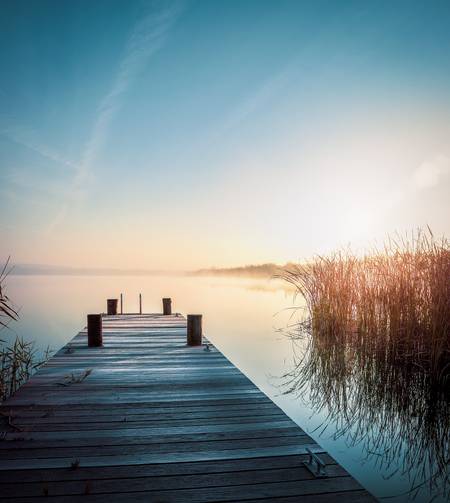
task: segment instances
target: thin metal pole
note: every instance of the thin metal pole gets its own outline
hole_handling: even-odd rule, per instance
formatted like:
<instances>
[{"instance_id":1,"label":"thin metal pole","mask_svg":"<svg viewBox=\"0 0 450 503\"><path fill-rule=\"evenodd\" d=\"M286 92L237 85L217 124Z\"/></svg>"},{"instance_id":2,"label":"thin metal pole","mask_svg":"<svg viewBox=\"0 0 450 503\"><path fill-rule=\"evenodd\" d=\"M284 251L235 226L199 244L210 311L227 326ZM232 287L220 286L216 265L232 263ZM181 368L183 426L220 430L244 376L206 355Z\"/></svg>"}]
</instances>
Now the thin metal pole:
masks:
<instances>
[{"instance_id":1,"label":"thin metal pole","mask_svg":"<svg viewBox=\"0 0 450 503\"><path fill-rule=\"evenodd\" d=\"M140 292L139 297L139 313L142 314L142 296Z\"/></svg>"},{"instance_id":2,"label":"thin metal pole","mask_svg":"<svg viewBox=\"0 0 450 503\"><path fill-rule=\"evenodd\" d=\"M121 314L123 314L123 295L121 292L120 297L120 306Z\"/></svg>"}]
</instances>

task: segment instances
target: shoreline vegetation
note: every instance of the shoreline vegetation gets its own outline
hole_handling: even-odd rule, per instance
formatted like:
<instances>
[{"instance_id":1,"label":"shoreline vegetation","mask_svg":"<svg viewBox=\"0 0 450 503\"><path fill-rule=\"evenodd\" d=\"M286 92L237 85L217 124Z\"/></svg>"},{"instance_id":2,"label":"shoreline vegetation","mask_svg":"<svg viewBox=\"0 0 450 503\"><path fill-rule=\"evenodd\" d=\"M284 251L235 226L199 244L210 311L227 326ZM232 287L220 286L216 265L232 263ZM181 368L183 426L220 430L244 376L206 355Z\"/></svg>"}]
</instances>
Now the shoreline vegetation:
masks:
<instances>
[{"instance_id":1,"label":"shoreline vegetation","mask_svg":"<svg viewBox=\"0 0 450 503\"><path fill-rule=\"evenodd\" d=\"M33 342L26 342L22 337L16 336L14 342L8 346L5 341L0 338L0 403L15 393L32 375L37 369L47 361L50 355L50 350L48 347L42 357L38 358L38 353ZM9 258L0 272L0 329L8 330L10 323L18 320L18 315L5 291L4 282L11 270L9 266Z\"/></svg>"},{"instance_id":2,"label":"shoreline vegetation","mask_svg":"<svg viewBox=\"0 0 450 503\"><path fill-rule=\"evenodd\" d=\"M361 258L348 250L317 258L310 263L291 267L281 275L306 301L305 310L298 313L300 321L287 329L288 334L301 348L292 371L284 376L284 392L306 397L316 410L327 412L327 421L333 421L337 430L336 437L342 436L352 445L362 442L368 455L375 456L378 466L394 473L399 470L410 476L411 495L424 490L446 497L450 495L449 451L450 443L450 280L450 247L447 238L435 239L430 229L397 239L388 239L383 249L375 249Z\"/></svg>"},{"instance_id":3,"label":"shoreline vegetation","mask_svg":"<svg viewBox=\"0 0 450 503\"><path fill-rule=\"evenodd\" d=\"M273 263L263 263L265 264L253 265L247 265L239 267L223 268L214 268L216 267L201 269L190 273L195 276L227 276L271 279L295 265L291 263L280 265Z\"/></svg>"}]
</instances>

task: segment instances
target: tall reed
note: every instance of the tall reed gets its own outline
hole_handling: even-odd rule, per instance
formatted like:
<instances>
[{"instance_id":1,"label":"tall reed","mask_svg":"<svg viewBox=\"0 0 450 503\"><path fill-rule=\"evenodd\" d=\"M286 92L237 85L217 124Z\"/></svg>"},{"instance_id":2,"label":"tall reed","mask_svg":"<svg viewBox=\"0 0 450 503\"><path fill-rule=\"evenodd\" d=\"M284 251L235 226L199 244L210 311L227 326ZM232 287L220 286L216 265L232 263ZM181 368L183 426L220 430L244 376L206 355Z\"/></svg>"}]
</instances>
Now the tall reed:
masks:
<instances>
[{"instance_id":1,"label":"tall reed","mask_svg":"<svg viewBox=\"0 0 450 503\"><path fill-rule=\"evenodd\" d=\"M401 239L388 239L383 248L374 250L363 256L358 256L349 250L337 252L329 257L318 256L310 263L293 266L283 273L283 277L295 287L306 303L305 315L292 334L294 338L308 341L307 349L293 371L287 375L287 390L300 393L308 388L313 403L320 409L326 408L331 416L339 425L338 432L351 436L354 441L365 440L368 452L376 452L386 467L402 460L404 469L416 473L412 485L417 485L418 479L429 482L430 487L448 492L450 481L448 472L450 436L449 432L450 350L450 250L448 241L444 238L438 240L428 231L420 231Z\"/></svg>"},{"instance_id":2,"label":"tall reed","mask_svg":"<svg viewBox=\"0 0 450 503\"><path fill-rule=\"evenodd\" d=\"M5 263L0 272L0 329L6 327L8 323L12 320L17 320L18 316L17 312L11 305L10 300L6 294L4 284L6 278L9 272L9 263L10 259L9 256Z\"/></svg>"},{"instance_id":3,"label":"tall reed","mask_svg":"<svg viewBox=\"0 0 450 503\"><path fill-rule=\"evenodd\" d=\"M17 336L11 345L7 345L4 340L0 340L0 402L4 400L13 394L26 382L37 369L47 361L50 355L50 350L48 349L40 357L35 347L34 342L27 342Z\"/></svg>"},{"instance_id":4,"label":"tall reed","mask_svg":"<svg viewBox=\"0 0 450 503\"><path fill-rule=\"evenodd\" d=\"M15 340L9 347L5 341L0 339L0 402L12 395L19 387L27 381L36 369L48 360L50 353L49 347L39 359L33 342L26 342L21 338L16 336ZM4 283L9 271L8 267L9 263L9 257L0 273L0 329L8 327L10 322L18 319L18 312L13 308L10 300L6 294Z\"/></svg>"}]
</instances>

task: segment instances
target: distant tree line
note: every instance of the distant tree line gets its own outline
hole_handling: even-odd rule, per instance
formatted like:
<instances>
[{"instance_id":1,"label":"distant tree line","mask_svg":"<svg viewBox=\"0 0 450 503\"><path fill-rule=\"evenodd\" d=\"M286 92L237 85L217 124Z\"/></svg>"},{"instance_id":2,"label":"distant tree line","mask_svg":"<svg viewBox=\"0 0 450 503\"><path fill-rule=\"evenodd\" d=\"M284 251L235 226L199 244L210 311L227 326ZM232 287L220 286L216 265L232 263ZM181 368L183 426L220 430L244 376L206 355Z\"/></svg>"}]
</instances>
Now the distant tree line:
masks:
<instances>
[{"instance_id":1,"label":"distant tree line","mask_svg":"<svg viewBox=\"0 0 450 503\"><path fill-rule=\"evenodd\" d=\"M207 268L198 270L194 272L194 275L199 275L206 276L210 275L229 276L236 276L259 277L270 278L278 275L294 264L289 263L284 265L280 265L273 263L265 263L258 265L248 265L239 267L225 268Z\"/></svg>"}]
</instances>

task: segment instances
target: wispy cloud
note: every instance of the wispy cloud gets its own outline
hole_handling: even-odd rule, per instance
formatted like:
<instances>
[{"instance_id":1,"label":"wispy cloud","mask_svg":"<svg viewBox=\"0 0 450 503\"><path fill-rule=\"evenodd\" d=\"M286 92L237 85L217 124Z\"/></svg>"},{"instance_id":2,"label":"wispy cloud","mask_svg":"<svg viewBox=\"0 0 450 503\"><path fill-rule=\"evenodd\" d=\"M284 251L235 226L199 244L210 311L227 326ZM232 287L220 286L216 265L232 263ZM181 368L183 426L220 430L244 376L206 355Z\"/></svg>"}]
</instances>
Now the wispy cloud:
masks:
<instances>
[{"instance_id":1,"label":"wispy cloud","mask_svg":"<svg viewBox=\"0 0 450 503\"><path fill-rule=\"evenodd\" d=\"M0 172L1 196L15 203L25 203L48 208L55 207L55 201L60 201L65 199L68 193L67 182L80 168L79 164L68 158L41 140L38 133L27 125L21 124L13 117L5 115L0 115L0 135L17 144L38 154L38 156L51 161L54 168L62 176L53 176L49 178L42 174L36 179L29 175L33 168L29 165L14 166L14 171L7 171L8 166L3 163L4 172Z\"/></svg>"},{"instance_id":2,"label":"wispy cloud","mask_svg":"<svg viewBox=\"0 0 450 503\"><path fill-rule=\"evenodd\" d=\"M81 167L75 162L62 155L56 150L42 142L34 130L22 124L18 124L12 117L0 116L0 134L11 141L27 148L39 154L39 155L56 163L64 166L74 171L78 170Z\"/></svg>"},{"instance_id":3,"label":"wispy cloud","mask_svg":"<svg viewBox=\"0 0 450 503\"><path fill-rule=\"evenodd\" d=\"M175 22L183 10L183 3L165 1L149 3L146 13L135 25L127 43L115 78L109 91L102 99L97 109L97 113L90 137L86 145L80 162L77 166L69 192L68 199L60 209L55 218L51 223L48 230L51 231L65 219L70 205L79 197L83 195L85 186L92 178L95 162L105 142L111 122L123 105L123 98L127 91L145 67L152 56L163 47L169 32Z\"/></svg>"},{"instance_id":4,"label":"wispy cloud","mask_svg":"<svg viewBox=\"0 0 450 503\"><path fill-rule=\"evenodd\" d=\"M295 64L291 63L276 75L269 78L243 102L238 105L226 119L222 126L222 130L225 131L231 130L237 126L253 113L265 106L269 100L282 91L289 83L295 70Z\"/></svg>"}]
</instances>

